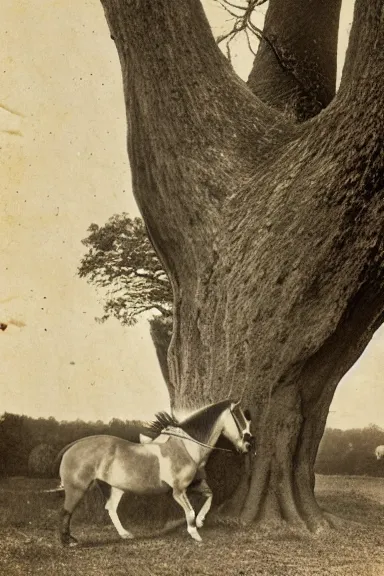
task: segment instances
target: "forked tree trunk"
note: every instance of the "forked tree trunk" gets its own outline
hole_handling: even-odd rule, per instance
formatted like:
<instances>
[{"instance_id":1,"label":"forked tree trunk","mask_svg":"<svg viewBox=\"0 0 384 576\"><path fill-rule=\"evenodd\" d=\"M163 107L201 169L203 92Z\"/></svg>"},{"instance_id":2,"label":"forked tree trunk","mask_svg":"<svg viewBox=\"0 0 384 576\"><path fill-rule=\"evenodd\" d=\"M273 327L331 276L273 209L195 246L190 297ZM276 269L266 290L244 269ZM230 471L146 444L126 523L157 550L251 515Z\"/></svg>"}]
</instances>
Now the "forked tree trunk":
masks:
<instances>
[{"instance_id":1,"label":"forked tree trunk","mask_svg":"<svg viewBox=\"0 0 384 576\"><path fill-rule=\"evenodd\" d=\"M356 0L355 16L342 84L335 99L336 43L340 0L271 0L266 21L267 42L261 43L248 86L238 79L215 44L199 0L102 0L122 66L128 123L128 144L134 191L154 245L172 281L174 293L174 330L169 356L170 378L174 388L173 405L181 413L228 396L240 397L251 410L258 446L248 481L244 481L227 508L247 521L276 519L317 530L326 524L314 497L314 462L332 397L339 380L359 356L382 320L384 306L383 225L384 208L382 136L384 132L383 0Z\"/></svg>"}]
</instances>

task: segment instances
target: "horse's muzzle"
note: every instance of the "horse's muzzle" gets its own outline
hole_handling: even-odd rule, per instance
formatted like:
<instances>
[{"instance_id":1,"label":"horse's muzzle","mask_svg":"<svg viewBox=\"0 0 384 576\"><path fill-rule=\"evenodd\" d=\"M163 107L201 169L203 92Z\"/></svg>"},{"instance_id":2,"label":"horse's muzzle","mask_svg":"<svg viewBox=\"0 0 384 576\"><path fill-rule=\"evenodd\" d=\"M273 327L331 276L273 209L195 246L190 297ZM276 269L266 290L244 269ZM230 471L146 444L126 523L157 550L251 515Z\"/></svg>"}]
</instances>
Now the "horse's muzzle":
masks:
<instances>
[{"instance_id":1,"label":"horse's muzzle","mask_svg":"<svg viewBox=\"0 0 384 576\"><path fill-rule=\"evenodd\" d=\"M255 437L249 434L247 434L245 440L245 445L246 451L247 453L251 451L254 454L256 454L256 441Z\"/></svg>"}]
</instances>

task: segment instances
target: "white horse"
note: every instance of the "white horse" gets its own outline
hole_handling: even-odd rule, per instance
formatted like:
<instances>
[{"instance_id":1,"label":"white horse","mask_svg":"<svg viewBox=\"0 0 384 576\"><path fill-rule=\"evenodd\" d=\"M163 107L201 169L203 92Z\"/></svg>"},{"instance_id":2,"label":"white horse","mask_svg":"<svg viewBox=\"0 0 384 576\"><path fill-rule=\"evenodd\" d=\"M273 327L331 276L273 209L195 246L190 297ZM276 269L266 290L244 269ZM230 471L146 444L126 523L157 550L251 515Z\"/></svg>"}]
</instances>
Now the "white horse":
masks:
<instances>
[{"instance_id":1,"label":"white horse","mask_svg":"<svg viewBox=\"0 0 384 576\"><path fill-rule=\"evenodd\" d=\"M206 452L197 469L196 474L189 487L192 492L199 494L204 498L204 502L196 518L196 524L197 528L202 527L205 519L212 505L213 495L212 491L208 483L205 468L210 452ZM164 440L160 440L162 432L166 434L166 429L171 430L173 425L177 437L177 427L178 423L176 419L164 412L157 414L158 421L152 424L152 432L155 431L158 435L156 439L139 432L139 440L141 444L155 443ZM251 424L251 417L249 409L243 411L239 408L233 411L233 415L236 421L238 428L241 432L242 437L245 442L249 442L253 451L255 448L255 440L250 430ZM197 410L187 416L188 420L201 411ZM151 428L151 424L147 425Z\"/></svg>"},{"instance_id":2,"label":"white horse","mask_svg":"<svg viewBox=\"0 0 384 576\"><path fill-rule=\"evenodd\" d=\"M210 506L211 496L207 493L207 499L197 518L187 496L186 491L214 448L220 434L224 435L240 453L247 453L253 445L253 438L248 431L249 424L238 402L226 400L203 408L185 420L179 422L170 415L160 414L149 428L160 436L152 442L144 444L135 444L117 437L102 435L83 438L65 447L56 458L60 463L60 478L65 491L65 500L60 523L60 538L63 545L75 546L77 541L70 533L70 523L73 512L90 486L95 483L110 486L110 494L105 506L121 538L133 538L132 534L123 527L117 514L117 508L124 491L139 494L159 493L171 490L175 500L184 510L187 523L187 530L193 539L201 541L197 528L203 524L205 516Z\"/></svg>"},{"instance_id":3,"label":"white horse","mask_svg":"<svg viewBox=\"0 0 384 576\"><path fill-rule=\"evenodd\" d=\"M379 460L384 457L384 445L380 445L376 447L375 452L375 453L377 460Z\"/></svg>"}]
</instances>

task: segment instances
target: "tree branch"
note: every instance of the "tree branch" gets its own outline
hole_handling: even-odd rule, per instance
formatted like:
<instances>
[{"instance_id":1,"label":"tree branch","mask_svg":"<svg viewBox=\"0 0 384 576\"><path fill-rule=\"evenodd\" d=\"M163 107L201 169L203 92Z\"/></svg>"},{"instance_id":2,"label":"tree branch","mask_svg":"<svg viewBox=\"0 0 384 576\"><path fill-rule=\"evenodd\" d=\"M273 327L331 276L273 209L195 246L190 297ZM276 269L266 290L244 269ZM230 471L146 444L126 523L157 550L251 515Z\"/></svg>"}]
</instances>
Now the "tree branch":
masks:
<instances>
[{"instance_id":1,"label":"tree branch","mask_svg":"<svg viewBox=\"0 0 384 576\"><path fill-rule=\"evenodd\" d=\"M252 23L252 18L255 8L265 3L268 0L247 0L247 6L233 4L227 0L217 0L220 4L235 20L233 27L229 32L217 38L217 42L218 44L227 39L228 39L227 46L231 40L233 40L236 35L244 31L246 35L250 51L253 52L249 37L250 32L256 36L260 40L263 36L263 32ZM239 10L240 14L232 11L232 8Z\"/></svg>"},{"instance_id":2,"label":"tree branch","mask_svg":"<svg viewBox=\"0 0 384 576\"><path fill-rule=\"evenodd\" d=\"M260 102L235 74L217 46L199 0L181 0L170 2L166 0L102 0L112 36L115 40L122 67L128 119L128 147L133 179L134 193L145 220L151 240L162 258L165 268L192 279L204 260L200 255L212 252L212 244L219 221L220 206L224 198L234 193L234 186L240 186L243 171L239 172L239 162L253 166L257 157L257 145L276 122L278 115ZM173 254L178 254L177 264ZM189 255L183 261L182 254Z\"/></svg>"},{"instance_id":3,"label":"tree branch","mask_svg":"<svg viewBox=\"0 0 384 576\"><path fill-rule=\"evenodd\" d=\"M382 80L383 75L384 29L384 0L356 0L353 20L348 49L346 55L340 90L342 94L351 88L355 95L361 94L362 83L370 87L372 81L372 74L377 76L378 81ZM377 96L382 96L383 91L382 87Z\"/></svg>"},{"instance_id":4,"label":"tree branch","mask_svg":"<svg viewBox=\"0 0 384 576\"><path fill-rule=\"evenodd\" d=\"M321 2L310 0L270 0L261 41L248 82L251 89L265 102L291 115L301 122L319 113L321 109L327 106L335 95L337 46L339 19L341 0L325 0Z\"/></svg>"}]
</instances>

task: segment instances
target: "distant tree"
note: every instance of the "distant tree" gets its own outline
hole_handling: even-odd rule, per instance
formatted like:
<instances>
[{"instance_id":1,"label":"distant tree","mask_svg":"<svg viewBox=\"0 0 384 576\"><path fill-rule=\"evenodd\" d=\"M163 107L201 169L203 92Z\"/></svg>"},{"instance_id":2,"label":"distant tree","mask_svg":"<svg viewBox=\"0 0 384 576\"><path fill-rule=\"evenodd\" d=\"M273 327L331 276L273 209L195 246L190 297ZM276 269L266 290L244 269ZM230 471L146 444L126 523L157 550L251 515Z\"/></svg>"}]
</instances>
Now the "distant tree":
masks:
<instances>
[{"instance_id":1,"label":"distant tree","mask_svg":"<svg viewBox=\"0 0 384 576\"><path fill-rule=\"evenodd\" d=\"M79 276L86 279L101 291L104 301L104 316L99 320L104 321L112 316L117 318L123 325L131 325L135 323L138 315L150 310L156 310L163 316L170 316L172 312L172 290L168 278L149 241L143 221L139 218L132 219L125 213L112 215L103 227L93 223L88 229L89 235L82 242L89 250L82 259L78 272Z\"/></svg>"},{"instance_id":2,"label":"distant tree","mask_svg":"<svg viewBox=\"0 0 384 576\"><path fill-rule=\"evenodd\" d=\"M52 465L57 454L57 450L50 445L45 443L43 443L34 447L31 451L29 455L28 462L28 476L46 477L50 477L52 473Z\"/></svg>"},{"instance_id":3,"label":"distant tree","mask_svg":"<svg viewBox=\"0 0 384 576\"><path fill-rule=\"evenodd\" d=\"M132 219L125 213L113 215L103 227L93 223L88 229L89 235L81 242L89 249L81 261L78 273L80 277L85 278L101 292L103 300L104 315L97 320L104 322L111 317L115 317L124 325L133 325L142 312L153 311L157 313L149 322L151 334L164 379L169 387L169 377L167 361L167 354L172 332L172 289L169 281L148 238L144 222L139 218Z\"/></svg>"},{"instance_id":4,"label":"distant tree","mask_svg":"<svg viewBox=\"0 0 384 576\"><path fill-rule=\"evenodd\" d=\"M384 430L375 425L371 425L363 429L352 429L346 430L330 429L326 429L319 447L316 463L315 472L323 474L359 475L380 476L384 476L384 467L382 462L376 460L374 452L377 445L384 444Z\"/></svg>"},{"instance_id":5,"label":"distant tree","mask_svg":"<svg viewBox=\"0 0 384 576\"><path fill-rule=\"evenodd\" d=\"M29 453L32 447L30 434L28 433L27 426L28 417L8 413L4 413L0 421L0 436L2 440L2 460L0 464L0 469L2 474L11 475L27 474L27 463Z\"/></svg>"}]
</instances>

